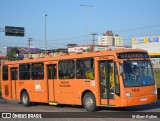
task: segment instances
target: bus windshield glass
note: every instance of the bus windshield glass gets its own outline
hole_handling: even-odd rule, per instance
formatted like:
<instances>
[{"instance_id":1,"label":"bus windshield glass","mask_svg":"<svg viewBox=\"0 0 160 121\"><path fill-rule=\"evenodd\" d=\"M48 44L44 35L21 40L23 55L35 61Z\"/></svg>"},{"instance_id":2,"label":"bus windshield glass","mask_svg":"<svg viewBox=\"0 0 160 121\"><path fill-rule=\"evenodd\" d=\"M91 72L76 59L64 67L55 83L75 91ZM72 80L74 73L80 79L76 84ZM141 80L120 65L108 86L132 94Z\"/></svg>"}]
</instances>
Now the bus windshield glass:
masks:
<instances>
[{"instance_id":1,"label":"bus windshield glass","mask_svg":"<svg viewBox=\"0 0 160 121\"><path fill-rule=\"evenodd\" d=\"M124 73L123 78L125 87L134 87L145 86L154 85L155 83L153 72L153 70L151 64L149 60L126 60L128 61L124 61L123 64Z\"/></svg>"}]
</instances>

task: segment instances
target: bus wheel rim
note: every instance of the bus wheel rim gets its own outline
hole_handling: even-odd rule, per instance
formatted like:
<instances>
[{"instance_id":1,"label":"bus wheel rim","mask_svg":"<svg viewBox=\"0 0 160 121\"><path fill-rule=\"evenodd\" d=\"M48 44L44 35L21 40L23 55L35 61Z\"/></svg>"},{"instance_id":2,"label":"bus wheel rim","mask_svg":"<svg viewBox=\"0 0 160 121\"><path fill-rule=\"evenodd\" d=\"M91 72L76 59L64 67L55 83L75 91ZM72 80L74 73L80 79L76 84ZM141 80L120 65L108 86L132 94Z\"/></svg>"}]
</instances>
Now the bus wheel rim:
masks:
<instances>
[{"instance_id":1,"label":"bus wheel rim","mask_svg":"<svg viewBox=\"0 0 160 121\"><path fill-rule=\"evenodd\" d=\"M23 102L26 103L28 102L28 98L25 94L23 97Z\"/></svg>"},{"instance_id":2,"label":"bus wheel rim","mask_svg":"<svg viewBox=\"0 0 160 121\"><path fill-rule=\"evenodd\" d=\"M86 105L88 108L92 108L93 106L93 99L90 97L89 96L86 100Z\"/></svg>"}]
</instances>

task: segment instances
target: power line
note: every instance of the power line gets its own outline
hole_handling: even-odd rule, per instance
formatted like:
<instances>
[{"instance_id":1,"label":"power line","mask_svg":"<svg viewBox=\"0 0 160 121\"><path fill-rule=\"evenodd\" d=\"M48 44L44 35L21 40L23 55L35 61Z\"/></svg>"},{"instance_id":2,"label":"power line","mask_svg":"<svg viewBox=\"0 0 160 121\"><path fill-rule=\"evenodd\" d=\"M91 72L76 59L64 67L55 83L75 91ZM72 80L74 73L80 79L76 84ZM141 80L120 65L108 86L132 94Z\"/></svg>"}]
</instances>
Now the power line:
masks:
<instances>
[{"instance_id":1,"label":"power line","mask_svg":"<svg viewBox=\"0 0 160 121\"><path fill-rule=\"evenodd\" d=\"M53 40L47 40L50 41L60 41L69 40L76 39L85 38L84 34L83 36L76 36L68 38L57 39ZM38 41L42 41L44 40L33 39Z\"/></svg>"},{"instance_id":2,"label":"power line","mask_svg":"<svg viewBox=\"0 0 160 121\"><path fill-rule=\"evenodd\" d=\"M125 32L132 31L145 29L150 28L160 27L160 24L154 24L156 25L143 26L134 28L121 30L115 31L116 32Z\"/></svg>"},{"instance_id":3,"label":"power line","mask_svg":"<svg viewBox=\"0 0 160 121\"><path fill-rule=\"evenodd\" d=\"M86 37L83 35L79 35L81 36L76 36L65 38L60 39L48 40L49 44L63 45L66 46L66 43L81 43L85 42L84 38ZM155 25L144 26L132 28L119 30L115 30L116 33L127 32L131 31L135 31L149 28L155 28L160 27L160 24L153 24ZM35 41L33 42L36 43L36 46L37 44L41 46L44 42L44 40L35 39L31 39ZM6 42L7 40L3 41L0 43L7 46L7 42ZM98 33L99 35L103 35L103 33ZM22 41L21 41L17 43L22 43ZM129 38L128 40L130 40Z\"/></svg>"}]
</instances>

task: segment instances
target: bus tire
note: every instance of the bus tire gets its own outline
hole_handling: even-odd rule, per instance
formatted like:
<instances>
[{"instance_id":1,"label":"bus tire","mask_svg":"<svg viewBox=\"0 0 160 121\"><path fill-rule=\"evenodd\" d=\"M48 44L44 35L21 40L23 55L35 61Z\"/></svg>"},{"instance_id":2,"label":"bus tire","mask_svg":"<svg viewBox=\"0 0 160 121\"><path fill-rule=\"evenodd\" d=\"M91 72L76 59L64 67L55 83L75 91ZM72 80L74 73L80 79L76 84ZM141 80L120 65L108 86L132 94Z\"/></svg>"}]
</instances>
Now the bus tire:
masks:
<instances>
[{"instance_id":1,"label":"bus tire","mask_svg":"<svg viewBox=\"0 0 160 121\"><path fill-rule=\"evenodd\" d=\"M96 104L95 96L90 92L86 93L83 97L83 105L85 109L89 112L93 112L97 109Z\"/></svg>"},{"instance_id":2,"label":"bus tire","mask_svg":"<svg viewBox=\"0 0 160 121\"><path fill-rule=\"evenodd\" d=\"M27 107L30 106L31 103L30 102L29 96L27 92L25 90L23 93L22 91L21 98L22 104Z\"/></svg>"}]
</instances>

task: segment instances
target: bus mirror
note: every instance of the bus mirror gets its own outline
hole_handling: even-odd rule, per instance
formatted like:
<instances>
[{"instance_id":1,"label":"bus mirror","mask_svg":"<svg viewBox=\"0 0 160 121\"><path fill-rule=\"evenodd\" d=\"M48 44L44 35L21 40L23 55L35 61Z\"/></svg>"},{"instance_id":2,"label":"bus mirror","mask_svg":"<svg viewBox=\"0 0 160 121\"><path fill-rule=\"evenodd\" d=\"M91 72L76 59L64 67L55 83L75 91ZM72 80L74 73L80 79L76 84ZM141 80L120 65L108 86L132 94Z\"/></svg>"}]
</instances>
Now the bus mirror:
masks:
<instances>
[{"instance_id":1,"label":"bus mirror","mask_svg":"<svg viewBox=\"0 0 160 121\"><path fill-rule=\"evenodd\" d=\"M119 68L120 66L119 70L120 68L120 75L124 74L123 73L123 66L121 62Z\"/></svg>"}]
</instances>

